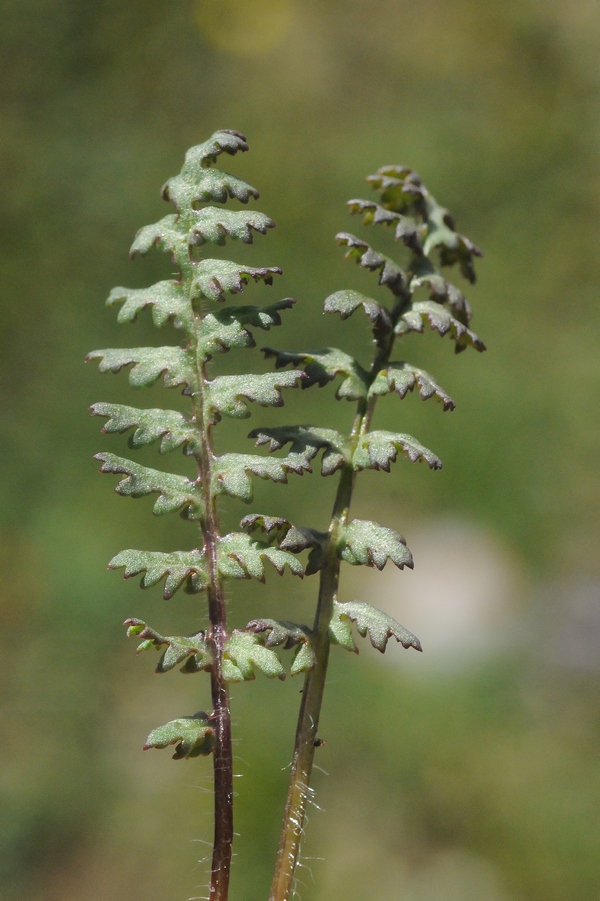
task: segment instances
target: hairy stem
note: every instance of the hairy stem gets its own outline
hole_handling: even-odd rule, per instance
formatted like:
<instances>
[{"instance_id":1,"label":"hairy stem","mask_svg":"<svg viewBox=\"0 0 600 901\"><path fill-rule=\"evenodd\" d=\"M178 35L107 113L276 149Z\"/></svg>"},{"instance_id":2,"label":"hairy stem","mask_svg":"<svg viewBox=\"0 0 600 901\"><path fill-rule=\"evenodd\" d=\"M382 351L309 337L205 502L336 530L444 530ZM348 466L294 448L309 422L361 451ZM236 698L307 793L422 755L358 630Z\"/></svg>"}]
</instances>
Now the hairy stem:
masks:
<instances>
[{"instance_id":1,"label":"hairy stem","mask_svg":"<svg viewBox=\"0 0 600 901\"><path fill-rule=\"evenodd\" d=\"M321 572L317 610L313 630L313 638L317 661L315 667L306 675L298 721L287 797L276 863L269 901L288 901L293 888L295 870L297 866L307 807L312 791L310 785L330 649L329 629L339 585L340 565L337 549L341 531L348 520L356 473L348 463L342 470L331 517L326 562ZM360 439L369 429L376 401L375 396L369 401L363 400L359 402L350 437L352 456ZM394 334L391 330L387 343L379 348L369 373L369 385L389 360L394 341ZM392 314L392 321L396 322L411 299L408 295L399 300Z\"/></svg>"},{"instance_id":2,"label":"hairy stem","mask_svg":"<svg viewBox=\"0 0 600 901\"><path fill-rule=\"evenodd\" d=\"M203 492L205 513L201 526L202 536L210 574L210 585L208 591L208 609L210 626L207 638L212 650L213 661L211 669L212 722L216 735L216 745L213 756L214 770L214 832L210 890L210 901L227 901L233 842L233 767L231 725L228 688L222 673L223 653L227 636L226 609L222 581L219 575L217 558L219 531L218 511L211 491L212 479L212 439L210 426L204 414L204 388L206 372L204 366L198 366L200 393L194 400L194 413L200 440L200 452L197 457L199 477Z\"/></svg>"}]
</instances>

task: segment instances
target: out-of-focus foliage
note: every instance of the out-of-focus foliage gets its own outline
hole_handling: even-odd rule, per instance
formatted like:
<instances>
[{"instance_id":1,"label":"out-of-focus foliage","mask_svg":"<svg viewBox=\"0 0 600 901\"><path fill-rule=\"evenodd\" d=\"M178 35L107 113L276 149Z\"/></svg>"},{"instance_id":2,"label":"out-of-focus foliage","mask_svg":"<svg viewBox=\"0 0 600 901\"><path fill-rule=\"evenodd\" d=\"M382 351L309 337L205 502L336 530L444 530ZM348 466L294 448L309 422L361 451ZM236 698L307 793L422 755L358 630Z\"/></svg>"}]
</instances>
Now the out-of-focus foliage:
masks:
<instances>
[{"instance_id":1,"label":"out-of-focus foliage","mask_svg":"<svg viewBox=\"0 0 600 901\"><path fill-rule=\"evenodd\" d=\"M110 496L93 472L98 433L85 408L102 396L96 373L80 364L88 347L118 344L118 330L101 305L111 285L135 282L123 250L140 223L163 215L154 186L177 167L183 150L220 126L247 132L253 151L240 174L261 187L262 201L278 226L270 239L270 254L284 269L280 291L300 299L278 345L328 347L331 323L316 316L324 297L359 278L370 293L369 273L348 273L333 243L360 177L384 159L411 164L457 215L458 224L486 250L480 286L470 289L490 353L440 361L436 334L419 337L423 365L459 403L452 419L419 402L422 380L401 407L383 400L376 428L417 434L445 460L435 479L416 466L388 485L387 504L402 504L403 518L452 510L485 524L510 544L537 578L598 577L598 303L597 240L600 11L587 0L568 3L385 2L308 0L185 0L180 4L6 0L0 13L3 336L3 588L1 608L7 644L3 666L2 895L11 901L131 899L205 894L200 840L210 839L210 798L189 770L166 777L161 755L140 754L138 738L159 721L141 713L147 676L119 644L120 624L131 611L131 593L102 568L122 546L184 547L187 524L171 517L143 524L133 507ZM421 655L411 655L410 674L376 671L373 680L337 654L318 758L331 776L317 783L317 800L327 808L326 828L314 814L306 856L325 856L301 897L364 897L377 885L380 897L447 900L454 884L503 901L596 901L598 894L598 677L538 663L536 637L528 653L441 678L416 680ZM265 897L281 809L299 686L265 680L235 689L234 714L240 720L238 850L246 870L235 874L241 897ZM189 635L202 629L193 595L166 611L157 586L146 597L147 618L160 629ZM326 482L308 474L284 492L306 511L293 519L325 527L330 505ZM311 587L287 577L271 596L270 618L295 621ZM250 581L232 590L232 626L242 628L257 609ZM260 482L256 508L288 513L280 486ZM156 680L156 705L169 719L177 696L168 678ZM364 329L354 315L347 325L354 357L368 361ZM136 270L140 285L165 277L161 259L149 259ZM347 431L346 404L319 420L323 429ZM211 701L192 685L181 710L207 708ZM223 447L246 436L243 421L224 432ZM289 421L303 421L304 394L289 403ZM115 378L111 399L131 403L130 389ZM152 330L141 313L136 328L151 343ZM163 389L149 389L149 405L159 408ZM236 255L241 265L254 265L243 243ZM365 490L361 517L376 516ZM140 448L141 465L152 465L152 454Z\"/></svg>"}]
</instances>

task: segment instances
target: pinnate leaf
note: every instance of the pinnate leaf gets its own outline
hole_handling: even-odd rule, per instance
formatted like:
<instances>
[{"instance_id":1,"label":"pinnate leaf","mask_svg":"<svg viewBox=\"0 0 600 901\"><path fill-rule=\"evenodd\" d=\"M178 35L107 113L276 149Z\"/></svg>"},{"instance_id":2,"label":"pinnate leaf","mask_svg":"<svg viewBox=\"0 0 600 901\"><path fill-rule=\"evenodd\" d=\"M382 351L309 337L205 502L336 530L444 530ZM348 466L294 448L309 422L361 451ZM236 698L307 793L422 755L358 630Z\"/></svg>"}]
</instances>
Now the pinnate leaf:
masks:
<instances>
[{"instance_id":1,"label":"pinnate leaf","mask_svg":"<svg viewBox=\"0 0 600 901\"><path fill-rule=\"evenodd\" d=\"M306 377L302 383L304 389L316 384L322 387L339 375L343 375L343 379L336 393L337 398L345 398L350 401L354 401L366 396L368 388L368 375L356 360L341 350L334 348L326 348L317 351L305 352L280 351L266 346L262 350L267 358L275 358L275 368L281 368L287 365L302 365Z\"/></svg>"},{"instance_id":2,"label":"pinnate leaf","mask_svg":"<svg viewBox=\"0 0 600 901\"><path fill-rule=\"evenodd\" d=\"M273 275L282 274L282 270L277 267L251 267L237 264L228 260L204 259L194 266L192 282L192 290L194 297L203 297L215 301L224 301L226 293L236 294L241 292L250 279L256 281L261 280L268 285L272 285Z\"/></svg>"},{"instance_id":3,"label":"pinnate leaf","mask_svg":"<svg viewBox=\"0 0 600 901\"><path fill-rule=\"evenodd\" d=\"M369 389L369 396L383 395L394 391L403 399L409 391L413 391L415 386L419 386L419 394L424 401L432 396L443 403L444 411L455 409L455 403L452 399L437 383L428 373L405 362L391 362L377 374Z\"/></svg>"},{"instance_id":4,"label":"pinnate leaf","mask_svg":"<svg viewBox=\"0 0 600 901\"><path fill-rule=\"evenodd\" d=\"M161 649L166 645L166 649L162 654L155 671L159 673L164 673L184 662L181 672L187 673L196 672L209 668L212 662L211 652L206 641L205 633L201 631L191 637L182 637L162 636L141 620L134 618L129 618L123 623L127 627L127 637L135 636L143 640L137 649L137 653L154 648Z\"/></svg>"},{"instance_id":5,"label":"pinnate leaf","mask_svg":"<svg viewBox=\"0 0 600 901\"><path fill-rule=\"evenodd\" d=\"M421 265L416 267L410 283L411 292L423 286L429 289L429 296L431 300L448 307L454 317L468 327L472 314L470 305L464 295L459 289L444 278L433 266L427 258L423 256Z\"/></svg>"},{"instance_id":6,"label":"pinnate leaf","mask_svg":"<svg viewBox=\"0 0 600 901\"><path fill-rule=\"evenodd\" d=\"M247 418L251 415L246 402L255 402L263 406L283 407L283 400L280 389L296 387L305 374L301 371L293 370L285 373L254 374L235 376L220 376L207 383L207 402L214 422L218 422L223 414L235 418Z\"/></svg>"},{"instance_id":7,"label":"pinnate leaf","mask_svg":"<svg viewBox=\"0 0 600 901\"><path fill-rule=\"evenodd\" d=\"M311 472L310 463L320 451L324 451L322 459L322 475L329 475L341 468L349 459L348 442L340 433L334 430L302 425L268 428L257 428L249 433L249 437L256 439L257 447L268 443L270 453L279 450L289 442L291 446L289 455L285 460L297 460L301 468Z\"/></svg>"},{"instance_id":8,"label":"pinnate leaf","mask_svg":"<svg viewBox=\"0 0 600 901\"><path fill-rule=\"evenodd\" d=\"M179 551L168 553L128 549L117 554L108 564L110 569L125 568L124 578L128 579L144 573L141 583L142 589L153 586L166 577L163 597L169 600L183 584L186 593L197 593L205 589L209 579L208 569L204 552L199 550Z\"/></svg>"},{"instance_id":9,"label":"pinnate leaf","mask_svg":"<svg viewBox=\"0 0 600 901\"><path fill-rule=\"evenodd\" d=\"M304 573L301 563L289 552L256 540L245 533L231 533L219 540L218 555L218 565L219 571L224 578L239 579L245 579L254 578L261 582L265 582L265 561L271 562L279 574L283 574L286 564L293 574L302 577Z\"/></svg>"},{"instance_id":10,"label":"pinnate leaf","mask_svg":"<svg viewBox=\"0 0 600 901\"><path fill-rule=\"evenodd\" d=\"M199 713L194 716L179 718L153 730L149 735L144 746L144 751L153 748L162 749L175 743L176 749L172 759L176 760L201 756L208 756L214 749L216 745L216 734L205 713Z\"/></svg>"},{"instance_id":11,"label":"pinnate leaf","mask_svg":"<svg viewBox=\"0 0 600 901\"><path fill-rule=\"evenodd\" d=\"M184 385L192 391L197 391L197 381L194 365L193 353L179 346L164 346L126 349L107 349L94 351L87 355L86 361L100 359L99 371L103 373L109 371L116 373L125 367L134 364L129 374L129 382L134 388L149 387L163 374L165 387L172 388Z\"/></svg>"},{"instance_id":12,"label":"pinnate leaf","mask_svg":"<svg viewBox=\"0 0 600 901\"><path fill-rule=\"evenodd\" d=\"M385 166L378 169L376 174L367 177L366 181L375 189L381 191L381 201L385 208L398 212L419 212L422 216L426 216L426 197L427 193L418 174L407 166Z\"/></svg>"},{"instance_id":13,"label":"pinnate leaf","mask_svg":"<svg viewBox=\"0 0 600 901\"><path fill-rule=\"evenodd\" d=\"M207 242L219 245L225 245L227 237L240 240L244 243L253 243L253 230L265 234L267 229L275 227L275 223L265 214L254 211L232 211L209 207L195 213L194 224L189 233L189 244L194 245L201 245Z\"/></svg>"},{"instance_id":14,"label":"pinnate leaf","mask_svg":"<svg viewBox=\"0 0 600 901\"><path fill-rule=\"evenodd\" d=\"M418 462L425 460L431 469L442 469L442 462L438 457L410 435L383 431L372 431L360 439L353 457L353 465L356 470L370 468L390 472L390 463L396 461L398 449L412 462Z\"/></svg>"},{"instance_id":15,"label":"pinnate leaf","mask_svg":"<svg viewBox=\"0 0 600 901\"><path fill-rule=\"evenodd\" d=\"M225 646L223 662L223 674L226 681L233 682L247 681L255 679L255 669L258 669L269 678L285 679L285 671L276 653L270 648L265 647L257 635L247 632L234 630Z\"/></svg>"},{"instance_id":16,"label":"pinnate leaf","mask_svg":"<svg viewBox=\"0 0 600 901\"><path fill-rule=\"evenodd\" d=\"M406 545L404 538L394 530L384 527L373 521L364 521L355 519L343 527L338 550L340 558L353 565L375 566L381 571L389 558L400 570L405 566L413 568L412 556Z\"/></svg>"},{"instance_id":17,"label":"pinnate leaf","mask_svg":"<svg viewBox=\"0 0 600 901\"><path fill-rule=\"evenodd\" d=\"M249 622L246 627L246 631L263 635L265 647L269 648L280 646L285 650L296 648L290 672L292 676L302 672L306 672L313 668L316 662L316 656L312 643L313 634L309 627L285 621L279 621L271 619L260 619Z\"/></svg>"},{"instance_id":18,"label":"pinnate leaf","mask_svg":"<svg viewBox=\"0 0 600 901\"><path fill-rule=\"evenodd\" d=\"M263 457L256 455L232 454L227 454L216 458L213 469L214 479L214 489L216 493L223 493L240 499L248 503L253 500L253 486L251 475L281 483L287 483L287 472L294 472L301 475L308 467L293 457L282 459Z\"/></svg>"},{"instance_id":19,"label":"pinnate leaf","mask_svg":"<svg viewBox=\"0 0 600 901\"><path fill-rule=\"evenodd\" d=\"M431 328L439 332L441 336L449 334L456 343L455 350L457 354L462 351L468 346L472 346L479 351L484 351L486 347L479 337L453 316L447 308L433 301L413 302L410 310L403 315L395 329L397 335L412 331L423 332L425 323L428 322Z\"/></svg>"},{"instance_id":20,"label":"pinnate leaf","mask_svg":"<svg viewBox=\"0 0 600 901\"><path fill-rule=\"evenodd\" d=\"M244 152L248 150L248 146L245 136L239 132L232 130L219 130L208 140L189 149L186 154L184 164L180 174L168 180L161 191L165 200L171 200L178 209L191 207L194 202L211 199L220 200L220 196L212 197L201 196L208 190L204 176L207 169L216 161L218 156L223 153L233 155L240 151ZM246 185L252 195L258 198L258 192ZM218 193L220 189L218 183L213 189ZM233 196L239 196L234 190ZM223 177L223 173L217 174Z\"/></svg>"},{"instance_id":21,"label":"pinnate leaf","mask_svg":"<svg viewBox=\"0 0 600 901\"><path fill-rule=\"evenodd\" d=\"M119 404L97 403L90 408L93 415L108 418L102 430L106 434L123 433L130 429L135 429L128 442L131 449L146 446L160 440L159 453L164 454L182 447L185 454L192 454L198 450L198 433L192 424L178 411L158 409L139 409Z\"/></svg>"},{"instance_id":22,"label":"pinnate leaf","mask_svg":"<svg viewBox=\"0 0 600 901\"><path fill-rule=\"evenodd\" d=\"M384 654L389 637L394 637L405 649L412 647L419 651L423 651L420 642L415 636L391 617L379 610L366 603L355 601L344 603L334 602L334 619L342 623L350 621L355 622L358 633L363 637L368 633L372 646ZM334 635L340 634L344 637L344 628L338 628L336 633L336 624L332 631ZM354 647L349 648L346 635L346 641L336 641L351 650L357 650L353 642Z\"/></svg>"},{"instance_id":23,"label":"pinnate leaf","mask_svg":"<svg viewBox=\"0 0 600 901\"><path fill-rule=\"evenodd\" d=\"M102 462L101 472L106 473L122 474L126 476L118 483L115 490L118 494L135 498L143 497L155 493L160 494L152 511L157 515L180 510L183 518L192 520L201 519L203 512L202 496L198 485L183 476L152 469L109 453L99 453L94 458Z\"/></svg>"},{"instance_id":24,"label":"pinnate leaf","mask_svg":"<svg viewBox=\"0 0 600 901\"><path fill-rule=\"evenodd\" d=\"M157 222L143 227L138 231L130 250L130 258L135 257L138 253L144 255L154 246L158 247L160 251L171 253L172 259L182 270L190 265L188 229L177 214L169 214Z\"/></svg>"}]
</instances>

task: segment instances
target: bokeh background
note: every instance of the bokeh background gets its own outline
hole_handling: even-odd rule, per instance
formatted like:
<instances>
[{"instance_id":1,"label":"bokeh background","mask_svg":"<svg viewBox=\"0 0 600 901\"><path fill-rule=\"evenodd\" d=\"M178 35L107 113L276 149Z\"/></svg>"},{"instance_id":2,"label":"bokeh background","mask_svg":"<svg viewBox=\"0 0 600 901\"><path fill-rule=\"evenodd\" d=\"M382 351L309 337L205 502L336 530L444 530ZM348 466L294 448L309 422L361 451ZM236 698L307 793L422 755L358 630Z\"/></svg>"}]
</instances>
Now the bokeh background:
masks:
<instances>
[{"instance_id":1,"label":"bokeh background","mask_svg":"<svg viewBox=\"0 0 600 901\"><path fill-rule=\"evenodd\" d=\"M406 163L418 169L435 195L455 213L460 228L485 249L477 286L467 291L489 353L453 356L451 343L431 333L407 341L406 357L430 370L459 403L453 415L413 397L382 401L377 426L412 432L445 461L439 474L401 460L392 471L362 477L354 513L402 530L415 554L415 572L347 570L342 594L379 604L420 635L424 655L390 646L384 659L363 642L359 660L339 650L334 656L324 712L316 789L297 888L302 901L376 897L382 901L594 901L600 897L600 580L598 222L600 198L600 9L594 0L477 2L473 0L176 0L3 0L0 6L0 177L2 181L2 637L1 896L8 901L176 901L205 895L207 844L211 836L210 760L172 763L167 752L141 754L141 744L153 726L208 705L207 679L170 674L157 678L150 655L136 658L119 625L127 615L141 616L166 634L198 628L206 620L196 598L161 599L159 587L144 593L106 569L106 561L123 547L190 548L196 537L178 517L152 518L149 502L119 499L90 457L100 449L126 454L124 438L103 436L85 408L97 400L178 404L178 394L157 389L133 399L124 375L100 377L82 358L92 348L167 342L175 335L155 332L144 315L135 326L119 327L103 302L114 284L142 286L169 275L169 262L158 253L131 264L126 253L135 230L167 213L158 188L180 168L185 149L223 126L246 132L252 151L224 165L262 190L258 205L279 227L250 247L229 245L225 255L257 265L281 265L286 273L273 288L249 288L250 303L294 295L299 304L268 343L295 349L336 343L368 360L367 322L320 317L321 301L333 290L350 286L386 298L368 274L342 259L332 235L347 228L392 251L392 238L348 218L345 200L369 194L362 178L384 163ZM300 685L260 680L233 688L239 799L232 901L265 899L275 850ZM316 585L272 573L265 586L238 583L230 590L232 626L262 614L310 622ZM314 473L281 486L258 484L254 508L325 528L335 485ZM328 389L288 393L285 412L256 410L249 424L304 421L347 427L352 410ZM220 372L265 368L256 351L218 358ZM220 447L246 450L248 422L220 427ZM232 501L223 506L227 526L248 511Z\"/></svg>"}]
</instances>

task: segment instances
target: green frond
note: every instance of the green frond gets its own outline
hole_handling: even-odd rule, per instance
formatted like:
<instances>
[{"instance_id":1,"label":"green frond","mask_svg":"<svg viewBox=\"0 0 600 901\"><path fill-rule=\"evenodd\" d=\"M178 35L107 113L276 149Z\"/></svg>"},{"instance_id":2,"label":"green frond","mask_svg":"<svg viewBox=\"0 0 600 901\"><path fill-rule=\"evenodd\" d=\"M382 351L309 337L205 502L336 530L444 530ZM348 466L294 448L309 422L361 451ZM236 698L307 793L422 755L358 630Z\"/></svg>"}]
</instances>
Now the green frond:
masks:
<instances>
[{"instance_id":1,"label":"green frond","mask_svg":"<svg viewBox=\"0 0 600 901\"><path fill-rule=\"evenodd\" d=\"M258 619L248 623L245 631L259 634L263 637L265 648L280 647L284 650L295 649L294 656L290 670L292 676L313 669L316 663L316 656L312 643L313 634L308 626L293 623L286 621L279 621L271 619Z\"/></svg>"},{"instance_id":2,"label":"green frond","mask_svg":"<svg viewBox=\"0 0 600 901\"><path fill-rule=\"evenodd\" d=\"M127 627L127 637L137 637L143 639L137 649L137 653L154 648L161 649L166 645L166 649L162 654L155 669L156 673L164 673L184 662L181 672L188 673L208 669L212 662L211 652L207 642L205 633L201 631L191 637L164 637L151 628L144 622L135 618L129 618L123 623Z\"/></svg>"},{"instance_id":3,"label":"green frond","mask_svg":"<svg viewBox=\"0 0 600 901\"><path fill-rule=\"evenodd\" d=\"M223 246L228 237L249 244L253 243L253 230L265 235L268 228L275 228L275 222L265 214L254 211L230 211L212 207L208 207L195 212L193 223L189 233L189 244L193 246L200 246L207 242Z\"/></svg>"},{"instance_id":4,"label":"green frond","mask_svg":"<svg viewBox=\"0 0 600 901\"><path fill-rule=\"evenodd\" d=\"M191 287L193 298L204 297L213 301L224 301L226 293L236 294L241 292L250 279L256 281L261 280L268 285L272 285L273 275L282 275L282 270L278 267L251 267L239 264L226 260L204 259L194 265Z\"/></svg>"},{"instance_id":5,"label":"green frond","mask_svg":"<svg viewBox=\"0 0 600 901\"><path fill-rule=\"evenodd\" d=\"M416 439L409 435L384 431L373 431L360 438L352 460L354 470L360 470L369 468L389 472L391 462L396 462L398 449L413 463L425 460L431 469L437 470L442 468L442 462L436 455L421 444Z\"/></svg>"},{"instance_id":6,"label":"green frond","mask_svg":"<svg viewBox=\"0 0 600 901\"><path fill-rule=\"evenodd\" d=\"M400 297L405 295L407 290L407 277L403 270L391 259L375 250L366 242L349 233L342 232L335 235L338 245L349 248L345 254L345 259L353 259L363 268L371 272L380 272L378 284L388 288L395 296Z\"/></svg>"},{"instance_id":7,"label":"green frond","mask_svg":"<svg viewBox=\"0 0 600 901\"><path fill-rule=\"evenodd\" d=\"M423 245L422 240L426 233L426 227L419 224L413 219L388 209L373 201L355 199L347 202L350 212L363 214L363 225L376 224L381 224L394 227L394 235L395 239L403 242L405 246L418 255L423 254Z\"/></svg>"},{"instance_id":8,"label":"green frond","mask_svg":"<svg viewBox=\"0 0 600 901\"><path fill-rule=\"evenodd\" d=\"M338 548L338 553L341 559L353 565L375 566L379 570L383 569L389 558L400 570L405 566L413 569L413 559L404 539L400 534L373 521L364 521L355 519L343 527Z\"/></svg>"},{"instance_id":9,"label":"green frond","mask_svg":"<svg viewBox=\"0 0 600 901\"><path fill-rule=\"evenodd\" d=\"M112 290L107 301L107 306L113 306L118 303L123 304L119 311L117 319L120 324L135 322L139 312L148 306L152 306L152 318L155 325L160 328L170 321L177 328L191 330L194 317L194 312L190 301L181 282L166 279L148 288L132 289L117 287Z\"/></svg>"},{"instance_id":10,"label":"green frond","mask_svg":"<svg viewBox=\"0 0 600 901\"><path fill-rule=\"evenodd\" d=\"M357 309L361 306L373 325L373 331L375 342L378 347L384 347L393 327L393 323L389 311L382 305L356 291L350 290L341 290L331 295L325 300L323 309L325 313L339 313L342 319L347 319Z\"/></svg>"},{"instance_id":11,"label":"green frond","mask_svg":"<svg viewBox=\"0 0 600 901\"><path fill-rule=\"evenodd\" d=\"M414 302L409 311L403 314L395 328L396 334L401 335L410 331L423 332L425 323L427 323L442 336L448 334L456 343L455 352L460 353L470 345L480 352L486 349L485 345L477 335L461 322L452 316L448 309L433 301Z\"/></svg>"},{"instance_id":12,"label":"green frond","mask_svg":"<svg viewBox=\"0 0 600 901\"><path fill-rule=\"evenodd\" d=\"M406 649L412 647L422 652L421 642L413 634L388 615L364 602L353 601L344 603L334 602L334 616L332 622L332 631L334 635L341 634L347 641L335 641L351 650L358 650L352 640L353 647L348 647L347 634L343 627L350 621L354 622L359 633L363 638L368 633L372 645L383 654L386 649L387 643L390 637L394 637Z\"/></svg>"},{"instance_id":13,"label":"green frond","mask_svg":"<svg viewBox=\"0 0 600 901\"><path fill-rule=\"evenodd\" d=\"M193 147L187 151L182 169L179 175L169 179L163 187L162 192L163 199L172 201L177 209L190 208L195 202L210 199L219 200L219 197L198 197L199 190L206 193L207 188L202 185L204 172L216 161L218 156L223 153L234 155L240 151L244 152L248 150L248 145L244 135L232 130L221 130L214 133L209 140ZM258 193L247 185L246 200L249 193L258 198ZM234 187L234 196L238 196ZM243 194L238 199L243 199Z\"/></svg>"},{"instance_id":14,"label":"green frond","mask_svg":"<svg viewBox=\"0 0 600 901\"><path fill-rule=\"evenodd\" d=\"M413 391L418 385L420 397L424 400L434 397L442 403L444 410L454 410L456 405L452 399L437 383L428 373L405 362L392 362L380 370L369 389L369 397L395 392L403 399L409 391Z\"/></svg>"},{"instance_id":15,"label":"green frond","mask_svg":"<svg viewBox=\"0 0 600 901\"><path fill-rule=\"evenodd\" d=\"M149 387L163 374L165 387L172 388L183 386L192 393L198 391L198 386L193 353L181 347L175 346L164 346L162 347L151 347L116 349L106 349L94 351L87 355L86 361L100 359L99 370L102 373L110 371L117 373L123 368L133 364L129 377L130 384L136 388Z\"/></svg>"},{"instance_id":16,"label":"green frond","mask_svg":"<svg viewBox=\"0 0 600 901\"><path fill-rule=\"evenodd\" d=\"M242 454L231 453L215 458L213 469L213 490L215 494L226 494L240 499L247 503L251 502L253 498L253 483L251 477L253 475L265 480L270 479L275 482L287 483L287 474L291 472L302 475L304 471L309 470L309 465L302 465L302 461L292 457L285 459L281 459Z\"/></svg>"},{"instance_id":17,"label":"green frond","mask_svg":"<svg viewBox=\"0 0 600 901\"><path fill-rule=\"evenodd\" d=\"M277 369L290 365L302 365L305 375L301 388L308 388L315 384L322 387L339 375L345 376L336 393L338 399L344 398L350 401L354 401L366 396L368 388L368 374L353 357L336 348L325 348L317 351L303 352L281 351L266 346L262 350L266 358L275 358L275 365Z\"/></svg>"},{"instance_id":18,"label":"green frond","mask_svg":"<svg viewBox=\"0 0 600 901\"><path fill-rule=\"evenodd\" d=\"M119 495L137 498L157 493L159 496L152 511L157 515L180 511L183 518L193 520L201 519L203 514L202 494L198 485L183 476L152 469L133 462L110 453L100 453L93 457L103 463L100 472L105 473L122 474L126 476L118 483L115 490Z\"/></svg>"},{"instance_id":19,"label":"green frond","mask_svg":"<svg viewBox=\"0 0 600 901\"><path fill-rule=\"evenodd\" d=\"M280 310L291 308L295 302L291 297L265 307L249 306L229 306L206 314L202 320L197 323L196 334L199 359L209 360L213 354L226 352L234 348L255 347L253 335L243 326L250 325L266 330L281 324Z\"/></svg>"},{"instance_id":20,"label":"green frond","mask_svg":"<svg viewBox=\"0 0 600 901\"><path fill-rule=\"evenodd\" d=\"M297 459L304 469L311 471L310 463L323 449L322 466L322 475L331 475L349 461L348 440L335 430L321 428L305 425L297 425L269 428L257 428L249 433L249 437L255 439L257 446L268 444L270 452L274 452L285 446L289 442L291 446L289 459Z\"/></svg>"},{"instance_id":21,"label":"green frond","mask_svg":"<svg viewBox=\"0 0 600 901\"><path fill-rule=\"evenodd\" d=\"M108 568L113 570L125 568L124 578L128 579L144 573L141 583L142 588L152 587L166 577L163 597L168 601L182 585L187 593L192 594L204 591L209 581L209 573L205 553L199 550L179 551L168 553L127 549L116 555L108 564Z\"/></svg>"},{"instance_id":22,"label":"green frond","mask_svg":"<svg viewBox=\"0 0 600 901\"><path fill-rule=\"evenodd\" d=\"M276 653L271 649L264 646L258 636L244 631L234 630L230 637L226 642L223 659L223 674L226 681L231 682L251 681L255 679L255 669L259 669L267 678L278 678L283 681L285 677L285 671Z\"/></svg>"},{"instance_id":23,"label":"green frond","mask_svg":"<svg viewBox=\"0 0 600 901\"><path fill-rule=\"evenodd\" d=\"M214 168L198 170L192 174L180 175L173 177L163 186L162 195L165 200L171 200L178 209L189 210L199 203L226 203L228 198L235 199L245 204L252 198L257 200L260 195L254 187L241 179Z\"/></svg>"},{"instance_id":24,"label":"green frond","mask_svg":"<svg viewBox=\"0 0 600 901\"><path fill-rule=\"evenodd\" d=\"M128 440L129 446L133 449L149 445L160 440L159 451L162 455L182 447L184 453L191 455L198 451L198 432L194 425L179 412L157 408L151 409L139 409L119 404L97 403L90 408L92 415L108 418L101 432L108 434L123 433L133 428L135 430Z\"/></svg>"},{"instance_id":25,"label":"green frond","mask_svg":"<svg viewBox=\"0 0 600 901\"><path fill-rule=\"evenodd\" d=\"M179 718L153 730L149 735L143 749L147 750L151 748L163 749L170 745L176 744L176 749L172 758L176 760L201 756L208 756L214 749L216 745L216 736L213 728L209 723L209 719L205 713L199 713L194 716Z\"/></svg>"},{"instance_id":26,"label":"green frond","mask_svg":"<svg viewBox=\"0 0 600 901\"><path fill-rule=\"evenodd\" d=\"M207 398L206 403L214 422L218 422L223 415L235 418L247 418L251 415L246 402L255 402L262 406L283 407L283 399L281 395L281 388L295 388L304 376L303 372L295 370L284 373L251 374L240 376L219 376L207 383L206 392Z\"/></svg>"},{"instance_id":27,"label":"green frond","mask_svg":"<svg viewBox=\"0 0 600 901\"><path fill-rule=\"evenodd\" d=\"M245 579L254 578L261 582L265 582L265 561L270 562L281 576L286 565L294 575L301 577L305 574L302 565L291 553L258 541L252 538L247 533L231 533L219 539L218 554L218 565L219 571L224 578L239 579Z\"/></svg>"},{"instance_id":28,"label":"green frond","mask_svg":"<svg viewBox=\"0 0 600 901\"><path fill-rule=\"evenodd\" d=\"M374 189L380 191L382 205L389 210L405 214L427 216L427 193L418 174L409 167L401 166L384 166L379 169L375 175L367 176L366 181Z\"/></svg>"}]
</instances>

